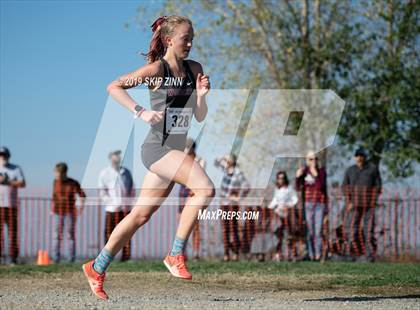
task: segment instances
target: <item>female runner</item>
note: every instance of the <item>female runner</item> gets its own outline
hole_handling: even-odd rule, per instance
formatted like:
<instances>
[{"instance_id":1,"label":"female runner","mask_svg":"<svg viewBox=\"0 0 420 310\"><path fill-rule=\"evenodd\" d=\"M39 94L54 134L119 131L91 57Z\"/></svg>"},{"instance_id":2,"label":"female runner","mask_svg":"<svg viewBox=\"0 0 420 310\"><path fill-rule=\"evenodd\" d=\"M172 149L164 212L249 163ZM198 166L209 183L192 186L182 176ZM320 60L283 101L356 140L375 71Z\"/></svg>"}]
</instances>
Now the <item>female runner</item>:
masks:
<instances>
[{"instance_id":1,"label":"female runner","mask_svg":"<svg viewBox=\"0 0 420 310\"><path fill-rule=\"evenodd\" d=\"M172 248L164 259L164 263L172 275L176 277L191 280L192 276L185 265L184 247L193 228L196 223L199 210L206 208L215 194L214 185L198 162L184 152L188 129L193 115L198 122L202 122L205 118L208 110L205 98L210 89L209 77L203 74L201 63L186 59L192 47L194 33L191 20L180 16L162 16L155 21L152 26L153 35L147 55L148 64L111 82L107 89L110 95L118 102L144 121L150 124L151 128L142 146L142 161L148 170L143 182L140 195L133 209L115 228L105 246L96 258L83 265L83 269L93 293L101 299L109 299L103 288L105 272L115 256L139 228L146 223L169 194L175 182L184 185L192 191L193 195L189 197L181 215ZM146 110L140 106L130 97L125 89L133 87L147 80L152 81L161 80L158 85L149 82L151 110ZM166 82L173 80L182 80L181 84Z\"/></svg>"}]
</instances>

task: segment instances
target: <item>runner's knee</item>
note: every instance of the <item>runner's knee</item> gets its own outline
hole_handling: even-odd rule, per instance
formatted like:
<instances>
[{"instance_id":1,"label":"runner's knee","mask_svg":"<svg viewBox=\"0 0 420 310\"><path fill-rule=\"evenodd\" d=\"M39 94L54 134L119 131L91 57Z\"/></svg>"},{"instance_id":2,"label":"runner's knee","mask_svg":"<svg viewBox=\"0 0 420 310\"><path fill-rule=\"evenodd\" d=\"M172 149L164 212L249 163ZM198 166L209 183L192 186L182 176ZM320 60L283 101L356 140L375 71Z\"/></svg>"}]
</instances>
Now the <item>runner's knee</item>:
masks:
<instances>
[{"instance_id":1,"label":"runner's knee","mask_svg":"<svg viewBox=\"0 0 420 310\"><path fill-rule=\"evenodd\" d=\"M140 226L149 221L153 213L154 212L146 212L142 210L141 212L132 212L127 216L130 216L131 214L132 219L137 226Z\"/></svg>"},{"instance_id":2,"label":"runner's knee","mask_svg":"<svg viewBox=\"0 0 420 310\"><path fill-rule=\"evenodd\" d=\"M195 196L206 198L213 198L215 195L215 188L213 183L211 180L207 180L207 181L198 185L191 189L193 192Z\"/></svg>"}]
</instances>

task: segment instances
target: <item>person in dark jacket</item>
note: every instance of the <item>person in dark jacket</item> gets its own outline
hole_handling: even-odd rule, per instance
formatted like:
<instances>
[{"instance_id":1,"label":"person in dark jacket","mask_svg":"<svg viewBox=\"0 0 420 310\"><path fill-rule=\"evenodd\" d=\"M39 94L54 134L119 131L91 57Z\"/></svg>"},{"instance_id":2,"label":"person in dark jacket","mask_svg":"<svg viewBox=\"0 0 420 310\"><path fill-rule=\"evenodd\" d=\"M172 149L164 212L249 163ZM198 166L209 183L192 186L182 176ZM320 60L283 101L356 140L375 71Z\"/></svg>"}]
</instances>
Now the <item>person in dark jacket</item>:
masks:
<instances>
[{"instance_id":1,"label":"person in dark jacket","mask_svg":"<svg viewBox=\"0 0 420 310\"><path fill-rule=\"evenodd\" d=\"M347 211L352 218L351 233L351 250L353 255L358 256L366 255L372 262L375 258L377 245L375 234L375 212L377 199L382 187L382 183L379 169L372 163L366 161L367 156L365 150L360 148L355 153L355 160L356 164L351 166L346 170L343 182L343 188Z\"/></svg>"},{"instance_id":2,"label":"person in dark jacket","mask_svg":"<svg viewBox=\"0 0 420 310\"><path fill-rule=\"evenodd\" d=\"M68 243L70 255L70 261L74 263L76 256L76 229L77 217L83 212L86 195L78 181L77 181L67 176L68 167L66 163L62 162L56 164L54 171L55 178L53 184L53 195L52 214L54 217L54 259L55 263L59 263L61 259L61 247L64 236L65 226L69 242ZM77 209L76 203L77 197L78 195L80 198L80 209Z\"/></svg>"}]
</instances>

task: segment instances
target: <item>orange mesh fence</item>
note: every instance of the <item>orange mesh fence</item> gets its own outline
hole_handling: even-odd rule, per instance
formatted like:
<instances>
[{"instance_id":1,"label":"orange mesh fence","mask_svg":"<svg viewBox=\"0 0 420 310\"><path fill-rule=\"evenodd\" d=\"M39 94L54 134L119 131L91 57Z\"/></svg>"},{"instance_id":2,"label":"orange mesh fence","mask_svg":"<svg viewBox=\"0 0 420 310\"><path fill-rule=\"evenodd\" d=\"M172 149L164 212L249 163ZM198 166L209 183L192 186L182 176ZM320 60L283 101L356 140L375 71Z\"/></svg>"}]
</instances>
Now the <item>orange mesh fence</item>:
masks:
<instances>
[{"instance_id":1,"label":"orange mesh fence","mask_svg":"<svg viewBox=\"0 0 420 310\"><path fill-rule=\"evenodd\" d=\"M300 200L297 206L284 209L280 214L263 205L239 202L235 205L221 206L216 201L205 210L216 212L220 211L242 213L243 217L233 218L222 218L222 214L213 218L203 218L198 221L192 232L186 251L187 256L198 256L202 258L221 258L225 255L239 255L242 259L256 257L267 260L274 259L278 260L329 259L371 257L381 260L420 260L420 214L419 191L414 189L399 191L384 190L381 194L371 190L352 188L350 194L351 198L346 196L349 192L331 189L325 205L320 207L306 196L304 201ZM34 262L39 250L47 251L53 260L84 260L95 256L102 248L113 229L129 212L128 207L114 213L107 212L99 203L88 203L80 215L72 210L57 212L50 198L30 197L21 197L16 206L8 208L0 207L1 233L1 257L3 262L19 260L23 262ZM143 227L136 232L132 239L117 256L123 260L157 258L164 256L172 244L178 223L179 204L177 199L170 197ZM252 191L256 202L265 194Z\"/></svg>"}]
</instances>

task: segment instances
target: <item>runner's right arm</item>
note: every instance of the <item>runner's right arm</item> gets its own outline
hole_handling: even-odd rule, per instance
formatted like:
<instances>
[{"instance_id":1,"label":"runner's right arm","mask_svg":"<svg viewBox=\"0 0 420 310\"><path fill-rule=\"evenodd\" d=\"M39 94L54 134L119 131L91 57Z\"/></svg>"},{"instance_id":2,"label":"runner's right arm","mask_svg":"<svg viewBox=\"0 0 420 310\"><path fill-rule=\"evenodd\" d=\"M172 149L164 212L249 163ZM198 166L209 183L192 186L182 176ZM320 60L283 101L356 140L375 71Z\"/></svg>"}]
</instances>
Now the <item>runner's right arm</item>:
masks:
<instances>
[{"instance_id":1,"label":"runner's right arm","mask_svg":"<svg viewBox=\"0 0 420 310\"><path fill-rule=\"evenodd\" d=\"M108 93L120 104L126 108L133 113L135 113L135 107L137 104L131 97L126 90L127 89L134 87L140 84L146 80L146 76L148 79L164 76L159 61L156 62L143 66L136 70L121 76L116 80L112 81L107 88ZM148 123L154 124L160 121L163 117L163 111L152 111L144 110L139 117Z\"/></svg>"}]
</instances>

